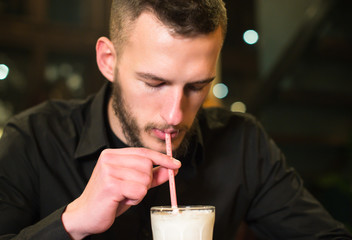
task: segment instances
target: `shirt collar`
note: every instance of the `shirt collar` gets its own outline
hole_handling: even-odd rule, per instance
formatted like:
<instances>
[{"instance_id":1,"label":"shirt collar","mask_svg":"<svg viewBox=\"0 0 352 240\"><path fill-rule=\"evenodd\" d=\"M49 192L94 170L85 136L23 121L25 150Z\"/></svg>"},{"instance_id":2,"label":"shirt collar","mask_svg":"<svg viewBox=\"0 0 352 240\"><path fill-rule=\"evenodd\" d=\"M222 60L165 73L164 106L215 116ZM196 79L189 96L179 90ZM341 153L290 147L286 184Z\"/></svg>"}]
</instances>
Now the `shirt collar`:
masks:
<instances>
[{"instance_id":1,"label":"shirt collar","mask_svg":"<svg viewBox=\"0 0 352 240\"><path fill-rule=\"evenodd\" d=\"M110 84L106 83L94 97L88 101L92 101L88 108L88 112L85 117L86 117L86 121L83 126L82 133L79 140L78 146L74 155L76 159L95 153L109 147L109 143L107 135L105 118L107 117L107 103L109 95L110 89Z\"/></svg>"}]
</instances>

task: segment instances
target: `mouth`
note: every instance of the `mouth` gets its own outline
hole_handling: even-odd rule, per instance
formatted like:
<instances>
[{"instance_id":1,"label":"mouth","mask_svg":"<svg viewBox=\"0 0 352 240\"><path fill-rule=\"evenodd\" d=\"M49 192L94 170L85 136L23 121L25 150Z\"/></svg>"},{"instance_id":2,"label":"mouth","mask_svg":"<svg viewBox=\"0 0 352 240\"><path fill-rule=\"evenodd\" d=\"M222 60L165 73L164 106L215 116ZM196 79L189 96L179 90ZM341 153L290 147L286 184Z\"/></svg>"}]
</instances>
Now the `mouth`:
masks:
<instances>
[{"instance_id":1,"label":"mouth","mask_svg":"<svg viewBox=\"0 0 352 240\"><path fill-rule=\"evenodd\" d=\"M152 131L153 135L159 139L163 141L165 141L165 134L168 133L170 134L171 138L172 139L177 138L180 133L180 130L170 129L161 129L153 128Z\"/></svg>"}]
</instances>

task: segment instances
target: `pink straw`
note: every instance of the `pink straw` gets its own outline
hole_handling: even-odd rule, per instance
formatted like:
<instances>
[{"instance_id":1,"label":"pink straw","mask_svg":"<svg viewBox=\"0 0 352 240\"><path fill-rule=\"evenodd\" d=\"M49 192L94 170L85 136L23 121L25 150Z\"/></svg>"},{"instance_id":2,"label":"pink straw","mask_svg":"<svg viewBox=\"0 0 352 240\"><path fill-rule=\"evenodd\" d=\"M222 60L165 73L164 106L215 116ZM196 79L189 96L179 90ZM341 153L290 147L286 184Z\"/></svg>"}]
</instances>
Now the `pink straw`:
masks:
<instances>
[{"instance_id":1,"label":"pink straw","mask_svg":"<svg viewBox=\"0 0 352 240\"><path fill-rule=\"evenodd\" d=\"M174 171L170 169L168 170L169 178L169 184L171 201L171 205L173 208L177 208L178 207L177 203L176 190L175 184ZM172 152L171 137L169 133L165 133L166 152L168 156L170 156L172 159Z\"/></svg>"}]
</instances>

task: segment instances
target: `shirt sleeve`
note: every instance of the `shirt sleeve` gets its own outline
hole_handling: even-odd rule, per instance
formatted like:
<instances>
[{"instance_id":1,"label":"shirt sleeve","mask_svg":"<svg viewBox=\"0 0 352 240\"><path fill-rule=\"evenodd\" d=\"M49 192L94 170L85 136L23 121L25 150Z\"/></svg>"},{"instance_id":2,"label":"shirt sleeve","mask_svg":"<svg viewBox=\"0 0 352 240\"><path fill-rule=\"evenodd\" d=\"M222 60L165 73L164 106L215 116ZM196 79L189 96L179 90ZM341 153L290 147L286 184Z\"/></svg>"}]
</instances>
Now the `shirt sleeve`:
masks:
<instances>
[{"instance_id":1,"label":"shirt sleeve","mask_svg":"<svg viewBox=\"0 0 352 240\"><path fill-rule=\"evenodd\" d=\"M40 239L61 240L69 240L71 239L66 231L63 226L61 219L62 214L66 207L62 207L64 208L59 209L50 215L35 224L30 226L23 229L17 234L8 234L0 236L0 240L10 239L19 240L25 239L28 240Z\"/></svg>"},{"instance_id":2,"label":"shirt sleeve","mask_svg":"<svg viewBox=\"0 0 352 240\"><path fill-rule=\"evenodd\" d=\"M250 227L257 235L267 239L310 239L352 239L351 235L341 223L333 219L332 217L324 208L308 191L304 186L303 181L294 169L287 166L284 156L275 144L266 134L263 129L259 126L255 139L257 151L256 161L250 163L253 170L250 182L252 182L255 193L250 207L246 219Z\"/></svg>"},{"instance_id":3,"label":"shirt sleeve","mask_svg":"<svg viewBox=\"0 0 352 240\"><path fill-rule=\"evenodd\" d=\"M71 239L65 230L61 220L61 216L65 208L64 206L45 217L40 217L38 211L38 184L35 172L35 164L31 161L37 157L31 149L31 142L27 140L25 134L15 125L8 125L4 130L3 135L0 140L0 239Z\"/></svg>"}]
</instances>

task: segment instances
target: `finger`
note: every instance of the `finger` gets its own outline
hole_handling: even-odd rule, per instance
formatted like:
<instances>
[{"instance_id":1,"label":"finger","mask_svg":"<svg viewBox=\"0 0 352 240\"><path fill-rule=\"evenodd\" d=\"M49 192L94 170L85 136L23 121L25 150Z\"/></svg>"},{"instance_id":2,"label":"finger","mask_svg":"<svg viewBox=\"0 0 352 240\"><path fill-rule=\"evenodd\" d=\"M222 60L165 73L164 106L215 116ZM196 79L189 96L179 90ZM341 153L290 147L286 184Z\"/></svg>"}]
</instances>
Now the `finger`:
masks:
<instances>
[{"instance_id":1,"label":"finger","mask_svg":"<svg viewBox=\"0 0 352 240\"><path fill-rule=\"evenodd\" d=\"M106 162L106 164L114 168L114 169L118 168L130 168L143 172L151 172L151 171L153 167L153 162L148 158L137 155L129 155L125 153L123 154L110 154L108 158L109 158Z\"/></svg>"},{"instance_id":2,"label":"finger","mask_svg":"<svg viewBox=\"0 0 352 240\"><path fill-rule=\"evenodd\" d=\"M115 155L117 158L116 154L119 153L126 155L134 155L139 156L150 159L153 163L155 165L159 165L169 169L177 169L181 167L181 162L164 154L150 149L144 148L126 148L122 149L113 149L105 150L107 153Z\"/></svg>"},{"instance_id":3,"label":"finger","mask_svg":"<svg viewBox=\"0 0 352 240\"><path fill-rule=\"evenodd\" d=\"M158 166L160 167L155 167L153 170L153 180L150 187L152 188L160 185L164 183L169 180L169 175L168 171L169 169L162 167ZM179 170L174 170L175 175L177 175L178 171Z\"/></svg>"},{"instance_id":4,"label":"finger","mask_svg":"<svg viewBox=\"0 0 352 240\"><path fill-rule=\"evenodd\" d=\"M119 168L116 172L115 170L114 178L120 181L134 182L140 184L142 184L148 187L149 188L151 184L153 177L152 173L149 169L149 171L140 171L136 169L126 168Z\"/></svg>"},{"instance_id":5,"label":"finger","mask_svg":"<svg viewBox=\"0 0 352 240\"><path fill-rule=\"evenodd\" d=\"M130 205L136 205L141 202L143 198L144 198L148 191L148 187L143 184L138 183L134 182L129 182L121 181L119 186L124 199L125 200L125 204ZM118 200L119 202L122 200Z\"/></svg>"}]
</instances>

